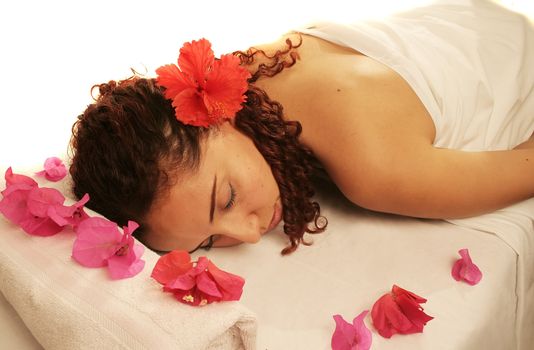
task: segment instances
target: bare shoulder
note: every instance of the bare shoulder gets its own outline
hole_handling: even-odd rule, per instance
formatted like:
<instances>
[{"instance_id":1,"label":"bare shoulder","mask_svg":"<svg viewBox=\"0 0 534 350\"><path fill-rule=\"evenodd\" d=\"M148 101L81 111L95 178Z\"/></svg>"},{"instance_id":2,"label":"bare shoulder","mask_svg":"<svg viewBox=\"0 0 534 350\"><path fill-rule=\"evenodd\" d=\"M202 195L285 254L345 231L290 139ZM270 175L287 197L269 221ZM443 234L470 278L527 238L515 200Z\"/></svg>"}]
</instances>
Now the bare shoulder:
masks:
<instances>
[{"instance_id":1,"label":"bare shoulder","mask_svg":"<svg viewBox=\"0 0 534 350\"><path fill-rule=\"evenodd\" d=\"M283 105L285 118L299 121L303 125L302 141L313 150L332 178L349 199L357 203L362 190L362 185L376 179L377 173L386 174L403 167L404 158L409 157L419 150L431 146L436 132L432 120L420 100L403 78L390 68L354 50L336 45L315 37L303 36L302 46L298 48L300 60L294 66L271 78L258 81L258 85L267 91L269 95Z\"/></svg>"},{"instance_id":2,"label":"bare shoulder","mask_svg":"<svg viewBox=\"0 0 534 350\"><path fill-rule=\"evenodd\" d=\"M394 169L403 168L404 159L432 145L435 135L434 124L419 98L402 77L390 68L364 55L346 48L340 48L319 39L313 39L313 46L303 53L301 65L284 88L299 92L285 92L295 94L289 103L287 112L289 116L298 119L303 125L302 141L310 146L326 167L330 175L347 196L357 202L362 190L362 185L377 178L377 174L394 173Z\"/></svg>"}]
</instances>

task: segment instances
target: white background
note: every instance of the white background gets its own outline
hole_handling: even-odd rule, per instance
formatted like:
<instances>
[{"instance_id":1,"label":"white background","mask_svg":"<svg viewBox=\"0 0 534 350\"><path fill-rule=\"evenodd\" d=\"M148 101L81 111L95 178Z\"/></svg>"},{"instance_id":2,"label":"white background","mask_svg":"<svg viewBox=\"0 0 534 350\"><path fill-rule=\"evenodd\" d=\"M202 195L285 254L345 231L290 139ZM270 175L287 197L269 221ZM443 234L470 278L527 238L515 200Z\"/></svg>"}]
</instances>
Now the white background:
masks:
<instances>
[{"instance_id":1,"label":"white background","mask_svg":"<svg viewBox=\"0 0 534 350\"><path fill-rule=\"evenodd\" d=\"M84 1L3 1L0 8L0 169L13 165L15 172L40 164L49 156L65 156L72 123L91 101L89 92L92 85L110 80L124 79L130 75L130 67L153 76L153 72L159 65L175 62L182 42L205 37L212 41L214 50L217 55L275 39L289 29L316 19L353 20L357 18L379 15L424 3L429 0L305 1L278 0L258 1L253 0L241 1L180 0L168 1L118 1L106 0ZM534 14L534 0L505 0L500 2L523 13Z\"/></svg>"}]
</instances>

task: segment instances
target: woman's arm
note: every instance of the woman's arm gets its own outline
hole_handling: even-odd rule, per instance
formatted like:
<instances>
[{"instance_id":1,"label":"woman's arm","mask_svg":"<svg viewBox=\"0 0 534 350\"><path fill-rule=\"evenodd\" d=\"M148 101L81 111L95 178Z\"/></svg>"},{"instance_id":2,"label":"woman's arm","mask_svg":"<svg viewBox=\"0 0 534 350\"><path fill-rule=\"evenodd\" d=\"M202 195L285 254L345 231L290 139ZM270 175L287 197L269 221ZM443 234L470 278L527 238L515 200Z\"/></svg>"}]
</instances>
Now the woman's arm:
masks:
<instances>
[{"instance_id":1,"label":"woman's arm","mask_svg":"<svg viewBox=\"0 0 534 350\"><path fill-rule=\"evenodd\" d=\"M424 218L457 218L477 215L495 210L528 198L534 195L534 149L521 149L506 151L468 152L430 147L412 148L409 153L402 151L402 144L396 150L390 149L390 156L367 164L365 168L355 172L357 186L351 185L344 180L347 194L352 201L364 207L374 210Z\"/></svg>"}]
</instances>

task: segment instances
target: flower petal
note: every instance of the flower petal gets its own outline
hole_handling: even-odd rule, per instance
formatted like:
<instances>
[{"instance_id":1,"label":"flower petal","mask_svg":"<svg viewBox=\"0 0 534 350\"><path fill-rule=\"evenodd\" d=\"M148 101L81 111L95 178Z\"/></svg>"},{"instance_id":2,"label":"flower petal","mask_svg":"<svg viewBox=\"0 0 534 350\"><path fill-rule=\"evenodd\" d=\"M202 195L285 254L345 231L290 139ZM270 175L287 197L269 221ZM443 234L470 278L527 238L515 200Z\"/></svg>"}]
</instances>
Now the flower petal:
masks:
<instances>
[{"instance_id":1,"label":"flower petal","mask_svg":"<svg viewBox=\"0 0 534 350\"><path fill-rule=\"evenodd\" d=\"M107 260L114 255L117 249L117 245L122 241L122 234L120 233L116 224L106 219L98 217L90 217L79 224L76 230L77 236L73 246L72 257L83 266L90 267L102 267L107 265Z\"/></svg>"},{"instance_id":2,"label":"flower petal","mask_svg":"<svg viewBox=\"0 0 534 350\"><path fill-rule=\"evenodd\" d=\"M19 174L14 174L11 167L9 167L6 171L5 173L6 187L16 184L24 184L34 187L32 186L37 186L37 182L31 178L27 176Z\"/></svg>"},{"instance_id":3,"label":"flower petal","mask_svg":"<svg viewBox=\"0 0 534 350\"><path fill-rule=\"evenodd\" d=\"M233 300L239 300L242 294L245 281L242 277L222 270L218 268L215 264L209 261L207 269L209 273L213 278L222 293L222 300L228 301Z\"/></svg>"},{"instance_id":4,"label":"flower petal","mask_svg":"<svg viewBox=\"0 0 534 350\"><path fill-rule=\"evenodd\" d=\"M356 335L356 331L352 325L343 319L342 315L334 315L333 317L336 324L336 327L332 336L331 342L331 346L332 350L351 350L355 342Z\"/></svg>"},{"instance_id":5,"label":"flower petal","mask_svg":"<svg viewBox=\"0 0 534 350\"><path fill-rule=\"evenodd\" d=\"M137 244L135 244L128 254L121 256L115 254L107 260L108 266L108 270L111 278L115 280L120 279L132 277L136 275L142 271L145 265L145 261L140 259L144 252L144 246Z\"/></svg>"},{"instance_id":6,"label":"flower petal","mask_svg":"<svg viewBox=\"0 0 534 350\"><path fill-rule=\"evenodd\" d=\"M0 203L0 212L11 222L16 225L20 225L21 222L33 216L29 211L27 207L27 201L29 193L33 186L29 186L25 184L19 184L15 185L11 185L2 193L3 197Z\"/></svg>"},{"instance_id":7,"label":"flower petal","mask_svg":"<svg viewBox=\"0 0 534 350\"><path fill-rule=\"evenodd\" d=\"M379 334L384 337L388 338L397 333L411 329L412 325L410 321L402 312L394 300L392 294L388 293L377 300L373 306L371 311L372 321Z\"/></svg>"},{"instance_id":8,"label":"flower petal","mask_svg":"<svg viewBox=\"0 0 534 350\"><path fill-rule=\"evenodd\" d=\"M181 72L177 66L173 64L169 64L160 67L156 69L157 77L157 84L166 88L164 94L166 98L172 100L173 98L184 90L189 89L196 89L196 85L182 72Z\"/></svg>"},{"instance_id":9,"label":"flower petal","mask_svg":"<svg viewBox=\"0 0 534 350\"><path fill-rule=\"evenodd\" d=\"M211 43L203 38L197 41L187 42L182 46L178 60L178 64L182 72L192 77L197 85L203 87L206 76L213 65L215 60L213 52L211 48Z\"/></svg>"},{"instance_id":10,"label":"flower petal","mask_svg":"<svg viewBox=\"0 0 534 350\"><path fill-rule=\"evenodd\" d=\"M364 322L364 318L365 318L369 311L364 309L358 316L353 319L353 326L356 331L357 338L358 342L354 350L367 350L371 348L372 342L372 336L371 331L367 327Z\"/></svg>"},{"instance_id":11,"label":"flower petal","mask_svg":"<svg viewBox=\"0 0 534 350\"><path fill-rule=\"evenodd\" d=\"M468 249L461 249L458 253L460 254L461 258L456 261L451 271L451 274L455 280L460 281L464 281L471 285L475 285L479 283L482 278L482 273L478 267L472 261Z\"/></svg>"},{"instance_id":12,"label":"flower petal","mask_svg":"<svg viewBox=\"0 0 534 350\"><path fill-rule=\"evenodd\" d=\"M63 226L56 224L51 218L47 217L40 217L30 216L20 222L20 227L27 233L32 235L45 237L54 235L63 230Z\"/></svg>"},{"instance_id":13,"label":"flower petal","mask_svg":"<svg viewBox=\"0 0 534 350\"><path fill-rule=\"evenodd\" d=\"M219 299L223 297L216 283L207 272L203 272L197 276L196 281L197 287L200 292Z\"/></svg>"},{"instance_id":14,"label":"flower petal","mask_svg":"<svg viewBox=\"0 0 534 350\"><path fill-rule=\"evenodd\" d=\"M201 97L197 91L193 89L185 89L173 98L172 103L173 107L175 108L176 118L185 124L205 127L209 126L210 122L208 112L203 102Z\"/></svg>"},{"instance_id":15,"label":"flower petal","mask_svg":"<svg viewBox=\"0 0 534 350\"><path fill-rule=\"evenodd\" d=\"M193 267L193 263L191 261L191 257L187 251L175 250L160 257L155 265L151 274L152 279L153 278L161 284L165 285L175 279L179 276L184 274Z\"/></svg>"},{"instance_id":16,"label":"flower petal","mask_svg":"<svg viewBox=\"0 0 534 350\"><path fill-rule=\"evenodd\" d=\"M61 159L54 157L50 157L45 160L44 166L44 170L36 173L36 175L45 176L48 180L56 182L64 178L67 174L67 170Z\"/></svg>"},{"instance_id":17,"label":"flower petal","mask_svg":"<svg viewBox=\"0 0 534 350\"><path fill-rule=\"evenodd\" d=\"M70 225L75 229L80 223L90 217L84 210L84 205L88 202L90 198L88 194L85 194L79 201L70 206L54 206L53 213L49 211L49 215L56 223L65 222Z\"/></svg>"},{"instance_id":18,"label":"flower petal","mask_svg":"<svg viewBox=\"0 0 534 350\"><path fill-rule=\"evenodd\" d=\"M48 217L47 213L50 206L61 205L65 202L65 197L57 189L42 187L35 187L30 191L28 195L28 199L27 203L28 209L33 215L40 217Z\"/></svg>"},{"instance_id":19,"label":"flower petal","mask_svg":"<svg viewBox=\"0 0 534 350\"><path fill-rule=\"evenodd\" d=\"M250 74L246 68L240 66L239 58L233 55L223 55L220 60L215 62L213 71L210 73L206 82L205 94L203 99L211 119L220 119L218 118L230 119L242 108L242 104L245 100L244 94L248 88L248 84L247 79L250 78Z\"/></svg>"},{"instance_id":20,"label":"flower petal","mask_svg":"<svg viewBox=\"0 0 534 350\"><path fill-rule=\"evenodd\" d=\"M409 329L401 331L402 334L421 333L423 329L427 322L434 318L423 312L423 308L417 304L415 304L411 298L405 294L396 297L396 302L399 307L402 311L411 322L413 326Z\"/></svg>"}]
</instances>

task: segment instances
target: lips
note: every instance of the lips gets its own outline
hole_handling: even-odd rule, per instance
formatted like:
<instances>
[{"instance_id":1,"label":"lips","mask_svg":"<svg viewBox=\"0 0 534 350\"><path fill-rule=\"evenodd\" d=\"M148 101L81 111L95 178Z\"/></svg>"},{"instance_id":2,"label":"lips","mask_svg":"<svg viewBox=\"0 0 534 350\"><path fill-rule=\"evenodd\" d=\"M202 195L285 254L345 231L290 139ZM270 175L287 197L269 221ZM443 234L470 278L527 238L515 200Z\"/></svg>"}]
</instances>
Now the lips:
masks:
<instances>
[{"instance_id":1,"label":"lips","mask_svg":"<svg viewBox=\"0 0 534 350\"><path fill-rule=\"evenodd\" d=\"M281 204L277 201L274 206L274 210L272 218L270 223L268 227L265 232L266 233L272 230L273 229L279 224L282 219L282 215L283 213Z\"/></svg>"}]
</instances>

